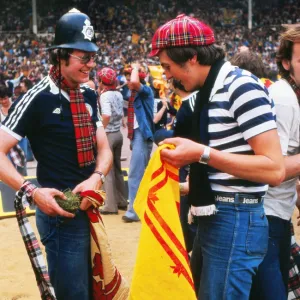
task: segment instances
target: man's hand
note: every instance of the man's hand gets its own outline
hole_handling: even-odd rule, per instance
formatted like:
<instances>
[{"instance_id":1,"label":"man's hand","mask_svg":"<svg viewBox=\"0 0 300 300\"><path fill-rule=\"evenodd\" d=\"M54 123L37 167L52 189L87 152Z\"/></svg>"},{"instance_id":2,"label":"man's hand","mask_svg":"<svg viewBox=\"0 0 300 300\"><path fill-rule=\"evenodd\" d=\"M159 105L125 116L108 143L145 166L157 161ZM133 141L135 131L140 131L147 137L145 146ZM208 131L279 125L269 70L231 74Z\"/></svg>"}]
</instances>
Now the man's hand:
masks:
<instances>
[{"instance_id":1,"label":"man's hand","mask_svg":"<svg viewBox=\"0 0 300 300\"><path fill-rule=\"evenodd\" d=\"M179 168L186 165L199 161L200 157L204 150L204 146L203 145L184 138L167 138L158 145L167 144L172 144L177 148L170 150L172 149L163 149L161 152L161 159L174 166Z\"/></svg>"},{"instance_id":2,"label":"man's hand","mask_svg":"<svg viewBox=\"0 0 300 300\"><path fill-rule=\"evenodd\" d=\"M189 191L189 182L183 182L179 184L180 188L180 195L183 196L188 195Z\"/></svg>"},{"instance_id":3,"label":"man's hand","mask_svg":"<svg viewBox=\"0 0 300 300\"><path fill-rule=\"evenodd\" d=\"M100 177L98 174L94 173L86 180L82 182L75 187L72 192L75 194L78 193L89 190L98 190L101 188L102 184ZM86 198L83 198L82 203L81 201L80 209L85 211L86 210L92 205L90 201Z\"/></svg>"},{"instance_id":4,"label":"man's hand","mask_svg":"<svg viewBox=\"0 0 300 300\"><path fill-rule=\"evenodd\" d=\"M162 98L164 99L161 99L161 101L163 105L163 107L168 108L168 102L166 98Z\"/></svg>"},{"instance_id":5,"label":"man's hand","mask_svg":"<svg viewBox=\"0 0 300 300\"><path fill-rule=\"evenodd\" d=\"M74 214L68 212L62 209L57 203L54 197L55 196L57 196L63 199L67 199L66 198L62 192L53 188L38 188L34 194L34 201L41 211L50 216L56 216L58 215L70 218L74 218Z\"/></svg>"}]
</instances>

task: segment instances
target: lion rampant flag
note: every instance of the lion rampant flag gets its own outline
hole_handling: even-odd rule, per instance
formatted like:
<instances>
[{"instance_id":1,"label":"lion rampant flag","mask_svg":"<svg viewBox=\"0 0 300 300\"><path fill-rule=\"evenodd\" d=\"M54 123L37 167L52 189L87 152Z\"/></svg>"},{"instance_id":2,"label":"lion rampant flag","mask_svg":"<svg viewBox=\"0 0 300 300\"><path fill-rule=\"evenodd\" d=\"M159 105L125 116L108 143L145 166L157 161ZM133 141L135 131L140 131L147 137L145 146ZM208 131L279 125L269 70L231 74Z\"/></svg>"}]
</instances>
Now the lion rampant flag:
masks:
<instances>
[{"instance_id":1,"label":"lion rampant flag","mask_svg":"<svg viewBox=\"0 0 300 300\"><path fill-rule=\"evenodd\" d=\"M160 160L160 151L166 147L174 147L169 145L163 145L157 149L150 161L140 185L134 204L134 208L140 219L142 224L136 262L133 275L129 298L131 300L151 300L155 299L174 300L196 300L194 286L189 264L189 259L186 250L181 226L179 218L179 180L178 169Z\"/></svg>"}]
</instances>

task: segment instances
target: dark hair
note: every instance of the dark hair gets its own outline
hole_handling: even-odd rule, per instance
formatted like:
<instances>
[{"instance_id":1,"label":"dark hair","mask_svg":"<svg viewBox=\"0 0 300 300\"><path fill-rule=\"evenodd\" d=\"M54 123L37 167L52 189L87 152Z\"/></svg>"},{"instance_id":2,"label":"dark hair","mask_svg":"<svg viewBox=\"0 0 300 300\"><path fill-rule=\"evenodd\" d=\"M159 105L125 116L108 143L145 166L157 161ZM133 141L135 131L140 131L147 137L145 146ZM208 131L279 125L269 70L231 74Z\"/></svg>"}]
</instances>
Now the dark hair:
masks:
<instances>
[{"instance_id":1,"label":"dark hair","mask_svg":"<svg viewBox=\"0 0 300 300\"><path fill-rule=\"evenodd\" d=\"M12 95L9 89L6 85L2 84L0 86L0 98L11 97Z\"/></svg>"},{"instance_id":2,"label":"dark hair","mask_svg":"<svg viewBox=\"0 0 300 300\"><path fill-rule=\"evenodd\" d=\"M300 43L300 27L299 25L297 26L288 26L282 34L281 32L280 39L280 44L277 52L276 59L277 65L279 70L279 74L283 77L286 77L291 73L283 67L282 63L284 59L285 60L291 61L292 58L293 46L296 41Z\"/></svg>"},{"instance_id":3,"label":"dark hair","mask_svg":"<svg viewBox=\"0 0 300 300\"><path fill-rule=\"evenodd\" d=\"M258 55L250 51L243 51L235 54L230 61L232 64L250 72L259 78L262 78L267 76L267 72L262 60Z\"/></svg>"},{"instance_id":4,"label":"dark hair","mask_svg":"<svg viewBox=\"0 0 300 300\"><path fill-rule=\"evenodd\" d=\"M215 63L217 61L224 58L225 57L225 53L222 47L215 44L211 44L213 45L202 46L186 47L178 47L166 48L166 52L169 58L179 65L182 65L190 59L192 59L196 54L197 56L197 61L202 65L211 65Z\"/></svg>"},{"instance_id":5,"label":"dark hair","mask_svg":"<svg viewBox=\"0 0 300 300\"><path fill-rule=\"evenodd\" d=\"M28 90L32 88L33 86L33 85L32 81L26 78L22 80L22 81L26 87L27 89Z\"/></svg>"},{"instance_id":6,"label":"dark hair","mask_svg":"<svg viewBox=\"0 0 300 300\"><path fill-rule=\"evenodd\" d=\"M270 70L268 73L267 79L268 77L270 80L275 82L277 79L278 72L274 70Z\"/></svg>"},{"instance_id":7,"label":"dark hair","mask_svg":"<svg viewBox=\"0 0 300 300\"><path fill-rule=\"evenodd\" d=\"M50 63L55 66L57 66L59 61L59 57L61 60L65 60L67 65L69 64L69 54L73 52L75 50L73 49L68 49L62 48L64 49L56 49L50 50L49 57Z\"/></svg>"}]
</instances>

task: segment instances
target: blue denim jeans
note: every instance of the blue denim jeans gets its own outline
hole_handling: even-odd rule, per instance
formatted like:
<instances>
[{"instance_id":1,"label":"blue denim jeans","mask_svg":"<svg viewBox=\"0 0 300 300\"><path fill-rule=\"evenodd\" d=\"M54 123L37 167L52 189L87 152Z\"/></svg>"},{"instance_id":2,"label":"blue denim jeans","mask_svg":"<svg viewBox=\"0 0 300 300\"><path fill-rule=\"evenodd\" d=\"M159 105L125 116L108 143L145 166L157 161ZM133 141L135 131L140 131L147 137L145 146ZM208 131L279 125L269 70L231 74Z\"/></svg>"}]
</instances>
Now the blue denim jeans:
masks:
<instances>
[{"instance_id":1,"label":"blue denim jeans","mask_svg":"<svg viewBox=\"0 0 300 300\"><path fill-rule=\"evenodd\" d=\"M139 220L139 219L133 208L133 206L136 195L138 189L146 168L148 164L153 145L153 142L150 140L145 140L142 135L141 131L138 128L134 130L134 136L131 142L132 151L129 169L128 182L128 191L129 205L128 209L125 214L128 218L135 220Z\"/></svg>"},{"instance_id":2,"label":"blue denim jeans","mask_svg":"<svg viewBox=\"0 0 300 300\"><path fill-rule=\"evenodd\" d=\"M154 141L156 145L157 143L157 145L162 141L167 138L170 138L174 136L174 130L168 130L164 128L160 128L162 129L158 129L154 134Z\"/></svg>"},{"instance_id":3,"label":"blue denim jeans","mask_svg":"<svg viewBox=\"0 0 300 300\"><path fill-rule=\"evenodd\" d=\"M62 217L51 217L36 209L36 223L40 235L41 241L45 247L51 284L53 285L58 300L90 300L92 296L91 288L92 280L91 269L90 238L89 221L86 213L82 211L78 211L75 218L71 219Z\"/></svg>"},{"instance_id":4,"label":"blue denim jeans","mask_svg":"<svg viewBox=\"0 0 300 300\"><path fill-rule=\"evenodd\" d=\"M252 282L252 278L263 259L267 251L268 243L268 222L263 210L263 203L249 205L243 204L216 203L218 212L213 216L198 217L198 229L194 244L191 260L191 267L194 279L195 287L199 299L212 300L248 300Z\"/></svg>"},{"instance_id":5,"label":"blue denim jeans","mask_svg":"<svg viewBox=\"0 0 300 300\"><path fill-rule=\"evenodd\" d=\"M269 240L268 251L263 261L260 265L257 273L253 280L250 299L257 300L286 300L288 293L288 284L290 264L291 231L290 230L290 221L273 216L267 216L269 224Z\"/></svg>"}]
</instances>

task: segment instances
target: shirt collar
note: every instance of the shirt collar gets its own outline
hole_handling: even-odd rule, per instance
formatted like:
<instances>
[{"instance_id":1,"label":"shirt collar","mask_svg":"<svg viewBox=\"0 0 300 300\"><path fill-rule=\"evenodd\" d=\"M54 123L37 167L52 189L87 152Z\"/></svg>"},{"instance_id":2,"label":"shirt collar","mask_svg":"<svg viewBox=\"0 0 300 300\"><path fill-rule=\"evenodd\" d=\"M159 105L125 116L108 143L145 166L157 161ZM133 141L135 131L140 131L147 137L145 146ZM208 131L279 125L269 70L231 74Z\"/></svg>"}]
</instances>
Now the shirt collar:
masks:
<instances>
[{"instance_id":1,"label":"shirt collar","mask_svg":"<svg viewBox=\"0 0 300 300\"><path fill-rule=\"evenodd\" d=\"M226 62L221 68L219 73L217 77L214 85L210 95L210 100L215 95L218 90L224 87L224 83L226 78L228 74L236 68L236 67L231 64L230 62Z\"/></svg>"},{"instance_id":2,"label":"shirt collar","mask_svg":"<svg viewBox=\"0 0 300 300\"><path fill-rule=\"evenodd\" d=\"M55 95L59 94L59 88L57 86L50 77L49 75L48 75L50 86L50 93L55 94ZM61 89L61 94L69 101L70 101L70 97L69 96L65 91Z\"/></svg>"},{"instance_id":3,"label":"shirt collar","mask_svg":"<svg viewBox=\"0 0 300 300\"><path fill-rule=\"evenodd\" d=\"M53 94L57 95L59 92L59 88L57 86L50 77L48 74L48 77L50 85L50 92ZM69 102L70 100L70 98L67 92L66 92L62 89L61 88L61 93ZM83 94L85 90L81 88L80 90ZM81 85L84 86L84 85L85 84Z\"/></svg>"}]
</instances>

